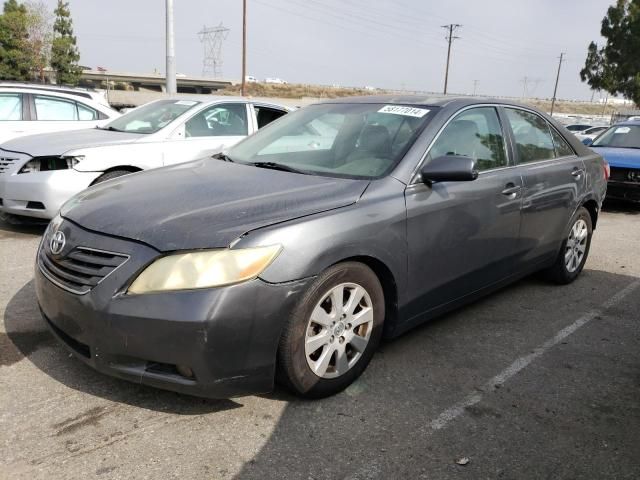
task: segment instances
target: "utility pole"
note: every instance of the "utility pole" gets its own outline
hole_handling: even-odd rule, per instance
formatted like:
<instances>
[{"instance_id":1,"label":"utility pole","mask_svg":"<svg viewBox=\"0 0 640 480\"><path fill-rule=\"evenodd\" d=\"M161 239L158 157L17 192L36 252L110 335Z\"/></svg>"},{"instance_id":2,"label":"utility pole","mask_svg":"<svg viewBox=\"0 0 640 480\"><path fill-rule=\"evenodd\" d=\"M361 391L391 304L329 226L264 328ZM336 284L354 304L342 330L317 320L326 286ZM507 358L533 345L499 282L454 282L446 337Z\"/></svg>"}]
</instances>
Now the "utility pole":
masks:
<instances>
[{"instance_id":1,"label":"utility pole","mask_svg":"<svg viewBox=\"0 0 640 480\"><path fill-rule=\"evenodd\" d=\"M553 114L556 100L557 92L558 85L561 68L563 60L564 53L561 53L559 59L559 63L558 67L556 80L554 90L550 114L552 116Z\"/></svg>"},{"instance_id":2,"label":"utility pole","mask_svg":"<svg viewBox=\"0 0 640 480\"><path fill-rule=\"evenodd\" d=\"M247 35L247 22L246 24L247 16L247 0L243 0L243 32L242 55L242 74L241 95L246 97L246 78L247 74L246 67L246 57Z\"/></svg>"},{"instance_id":3,"label":"utility pole","mask_svg":"<svg viewBox=\"0 0 640 480\"><path fill-rule=\"evenodd\" d=\"M173 0L166 0L166 93L170 95L177 93L176 80L175 52L174 41L174 27Z\"/></svg>"},{"instance_id":4,"label":"utility pole","mask_svg":"<svg viewBox=\"0 0 640 480\"><path fill-rule=\"evenodd\" d=\"M474 86L473 91L473 96L476 96L477 89L478 83L479 85L479 80L474 80L473 82Z\"/></svg>"},{"instance_id":5,"label":"utility pole","mask_svg":"<svg viewBox=\"0 0 640 480\"><path fill-rule=\"evenodd\" d=\"M442 28L448 30L448 36L444 38L448 41L448 46L446 67L445 74L444 91L444 95L448 94L447 93L448 81L450 58L451 54L451 48L453 40L461 38L453 35L455 31L463 25L457 24L450 24L448 25L443 25Z\"/></svg>"}]
</instances>

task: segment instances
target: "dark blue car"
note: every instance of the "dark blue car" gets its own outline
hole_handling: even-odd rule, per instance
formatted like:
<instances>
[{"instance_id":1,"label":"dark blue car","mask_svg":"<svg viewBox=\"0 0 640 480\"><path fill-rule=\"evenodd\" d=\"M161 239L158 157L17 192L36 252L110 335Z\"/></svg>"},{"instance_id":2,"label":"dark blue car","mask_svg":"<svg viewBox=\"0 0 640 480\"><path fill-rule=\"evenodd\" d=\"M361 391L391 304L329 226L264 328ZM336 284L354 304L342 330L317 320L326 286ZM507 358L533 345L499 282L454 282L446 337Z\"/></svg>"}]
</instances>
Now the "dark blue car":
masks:
<instances>
[{"instance_id":1,"label":"dark blue car","mask_svg":"<svg viewBox=\"0 0 640 480\"><path fill-rule=\"evenodd\" d=\"M605 158L610 166L610 177L608 183L607 198L624 200L636 202L640 202L640 121L630 121L614 125L597 137L590 146L595 151Z\"/></svg>"}]
</instances>

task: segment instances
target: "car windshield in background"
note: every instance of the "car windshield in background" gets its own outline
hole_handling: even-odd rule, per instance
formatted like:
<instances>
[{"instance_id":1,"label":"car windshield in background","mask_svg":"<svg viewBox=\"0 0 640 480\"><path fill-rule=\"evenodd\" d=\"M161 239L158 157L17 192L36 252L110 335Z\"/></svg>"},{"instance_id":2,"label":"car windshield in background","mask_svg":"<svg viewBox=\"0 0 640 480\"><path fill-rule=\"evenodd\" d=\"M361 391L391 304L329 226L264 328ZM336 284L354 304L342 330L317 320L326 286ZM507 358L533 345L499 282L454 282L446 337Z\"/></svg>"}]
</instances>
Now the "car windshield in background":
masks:
<instances>
[{"instance_id":1,"label":"car windshield in background","mask_svg":"<svg viewBox=\"0 0 640 480\"><path fill-rule=\"evenodd\" d=\"M608 131L601 134L594 142L591 146L598 147L631 148L640 149L640 125L619 125L611 127Z\"/></svg>"},{"instance_id":2,"label":"car windshield in background","mask_svg":"<svg viewBox=\"0 0 640 480\"><path fill-rule=\"evenodd\" d=\"M310 174L350 178L373 178L385 175L401 159L432 115L433 108L404 105L345 103L314 105L287 115L274 124L250 137L229 151L228 155L233 161L271 168L284 167L291 171L298 171Z\"/></svg>"},{"instance_id":3,"label":"car windshield in background","mask_svg":"<svg viewBox=\"0 0 640 480\"><path fill-rule=\"evenodd\" d=\"M104 129L123 132L149 134L157 132L182 114L198 105L201 102L182 100L160 100L133 110L106 125Z\"/></svg>"}]
</instances>

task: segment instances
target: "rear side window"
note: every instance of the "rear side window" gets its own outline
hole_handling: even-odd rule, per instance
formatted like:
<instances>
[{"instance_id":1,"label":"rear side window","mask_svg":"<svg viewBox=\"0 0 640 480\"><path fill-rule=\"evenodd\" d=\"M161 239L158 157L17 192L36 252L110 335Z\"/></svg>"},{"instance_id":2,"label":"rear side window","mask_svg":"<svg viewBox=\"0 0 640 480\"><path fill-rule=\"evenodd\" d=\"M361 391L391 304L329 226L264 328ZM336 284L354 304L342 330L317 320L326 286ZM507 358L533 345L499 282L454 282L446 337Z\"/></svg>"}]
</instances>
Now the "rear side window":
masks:
<instances>
[{"instance_id":1,"label":"rear side window","mask_svg":"<svg viewBox=\"0 0 640 480\"><path fill-rule=\"evenodd\" d=\"M38 121L71 121L78 120L78 113L75 102L69 100L52 97L34 95L34 99L37 118Z\"/></svg>"},{"instance_id":2,"label":"rear side window","mask_svg":"<svg viewBox=\"0 0 640 480\"><path fill-rule=\"evenodd\" d=\"M258 125L258 129L260 129L279 118L285 115L287 112L282 110L266 107L254 105L254 109Z\"/></svg>"},{"instance_id":3,"label":"rear side window","mask_svg":"<svg viewBox=\"0 0 640 480\"><path fill-rule=\"evenodd\" d=\"M442 132L432 147L429 153L429 159L447 155L459 155L473 158L476 162L476 168L481 171L508 166L502 129L495 108L491 107L479 107L462 112L452 120Z\"/></svg>"},{"instance_id":4,"label":"rear side window","mask_svg":"<svg viewBox=\"0 0 640 480\"><path fill-rule=\"evenodd\" d=\"M505 110L513 132L518 151L519 163L526 163L556 158L555 147L551 135L548 123L541 117L536 114L526 111L517 109L507 108Z\"/></svg>"},{"instance_id":5,"label":"rear side window","mask_svg":"<svg viewBox=\"0 0 640 480\"><path fill-rule=\"evenodd\" d=\"M556 157L560 157L571 156L575 155L575 153L568 143L561 134L556 131L553 127L549 127L552 135L553 141L555 147Z\"/></svg>"},{"instance_id":6,"label":"rear side window","mask_svg":"<svg viewBox=\"0 0 640 480\"><path fill-rule=\"evenodd\" d=\"M79 120L83 121L87 121L96 120L100 117L97 111L81 103L77 103L78 113Z\"/></svg>"},{"instance_id":7,"label":"rear side window","mask_svg":"<svg viewBox=\"0 0 640 480\"><path fill-rule=\"evenodd\" d=\"M0 94L0 121L11 121L22 120L22 94L12 94Z\"/></svg>"}]
</instances>

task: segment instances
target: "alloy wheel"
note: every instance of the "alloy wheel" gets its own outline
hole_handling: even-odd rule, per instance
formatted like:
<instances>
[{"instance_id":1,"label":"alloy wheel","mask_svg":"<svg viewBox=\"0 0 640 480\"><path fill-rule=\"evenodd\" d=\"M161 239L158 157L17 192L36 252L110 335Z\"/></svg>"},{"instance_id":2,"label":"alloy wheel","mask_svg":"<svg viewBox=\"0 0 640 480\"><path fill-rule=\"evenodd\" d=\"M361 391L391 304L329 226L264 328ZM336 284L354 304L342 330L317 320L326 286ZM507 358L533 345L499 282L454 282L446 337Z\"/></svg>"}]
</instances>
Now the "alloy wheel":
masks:
<instances>
[{"instance_id":1,"label":"alloy wheel","mask_svg":"<svg viewBox=\"0 0 640 480\"><path fill-rule=\"evenodd\" d=\"M364 352L369 342L373 328L373 304L369 293L360 285L353 283L343 283L332 288L322 297L313 310L307 325L305 339L305 354L308 365L314 374L322 378L336 378L344 374L356 364Z\"/></svg>"},{"instance_id":2,"label":"alloy wheel","mask_svg":"<svg viewBox=\"0 0 640 480\"><path fill-rule=\"evenodd\" d=\"M575 272L580 266L586 251L588 236L588 230L587 223L580 217L574 224L570 231L569 236L567 240L564 259L566 268L569 273Z\"/></svg>"}]
</instances>

